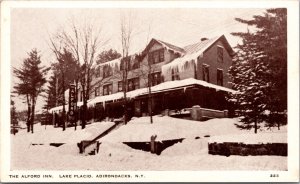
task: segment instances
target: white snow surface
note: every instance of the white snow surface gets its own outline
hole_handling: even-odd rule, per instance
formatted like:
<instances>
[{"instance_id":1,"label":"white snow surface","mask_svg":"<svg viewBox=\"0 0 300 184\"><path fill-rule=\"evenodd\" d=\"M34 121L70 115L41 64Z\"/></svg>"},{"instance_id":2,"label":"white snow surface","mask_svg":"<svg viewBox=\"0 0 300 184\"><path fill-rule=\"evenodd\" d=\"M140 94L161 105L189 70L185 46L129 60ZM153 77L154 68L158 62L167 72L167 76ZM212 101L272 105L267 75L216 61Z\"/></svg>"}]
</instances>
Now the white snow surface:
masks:
<instances>
[{"instance_id":1,"label":"white snow surface","mask_svg":"<svg viewBox=\"0 0 300 184\"><path fill-rule=\"evenodd\" d=\"M215 136L226 136L231 137L231 135L253 135L253 131L239 130L233 123L238 123L238 119L216 119L200 122L165 117L155 116L153 124L150 124L149 117L135 118L126 125L123 125L106 136L100 139L101 144L98 154L89 156L79 154L79 150L76 144L82 140L88 140L93 138L111 126L113 122L99 122L87 125L86 129L81 130L80 126L75 132L73 128L68 128L63 132L61 128L54 128L50 126L46 126L35 125L35 134L28 133L24 129L15 135L11 135L11 169L16 170L119 170L152 170L156 171L171 170L287 170L287 157L277 156L233 156L227 157L208 154L208 141ZM133 149L120 142L131 141L149 141L152 134L156 134L158 140L168 139L185 138L182 143L178 143L164 150L160 156L139 150ZM280 131L275 128L270 130L264 129L259 130L257 135L264 134L275 135L286 134L286 127L281 127ZM49 142L67 143L59 147L48 146ZM42 145L32 145L32 143L44 144ZM204 135L210 135L210 138L205 138ZM200 139L195 139L195 137L200 137Z\"/></svg>"},{"instance_id":2,"label":"white snow surface","mask_svg":"<svg viewBox=\"0 0 300 184\"><path fill-rule=\"evenodd\" d=\"M248 134L236 134L217 136L213 137L208 141L211 142L221 143L224 142L235 142L247 144L254 144L273 143L287 143L287 134L285 133L276 133L276 134L268 132L268 133Z\"/></svg>"}]
</instances>

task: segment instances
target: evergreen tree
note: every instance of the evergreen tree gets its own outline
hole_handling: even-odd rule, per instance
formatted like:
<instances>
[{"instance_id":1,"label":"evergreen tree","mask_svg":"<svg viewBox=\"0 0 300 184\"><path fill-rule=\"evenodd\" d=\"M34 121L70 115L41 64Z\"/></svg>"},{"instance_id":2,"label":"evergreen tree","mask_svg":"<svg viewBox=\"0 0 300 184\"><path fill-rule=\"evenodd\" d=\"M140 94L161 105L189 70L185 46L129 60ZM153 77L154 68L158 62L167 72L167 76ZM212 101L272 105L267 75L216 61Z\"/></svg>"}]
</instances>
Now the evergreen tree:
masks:
<instances>
[{"instance_id":1,"label":"evergreen tree","mask_svg":"<svg viewBox=\"0 0 300 184\"><path fill-rule=\"evenodd\" d=\"M46 105L46 109L50 109L56 106L57 104L58 99L57 88L57 81L58 77L54 74L55 75L50 76L49 82L48 80L49 85L46 91L47 95Z\"/></svg>"},{"instance_id":2,"label":"evergreen tree","mask_svg":"<svg viewBox=\"0 0 300 184\"><path fill-rule=\"evenodd\" d=\"M286 9L268 9L263 16L254 16L254 20L245 20L237 18L236 20L240 22L256 28L256 31L252 33L249 32L245 33L233 33L233 35L241 37L243 39L243 43L237 45L237 52L233 59L233 65L228 72L231 76L233 85L233 89L235 89L239 92L230 96L229 100L236 105L238 114L242 117L241 121L244 123L241 128L254 128L257 134L258 124L266 120L268 126L274 126L286 123L286 118L285 114L287 107L287 43L286 16Z\"/></svg>"},{"instance_id":3,"label":"evergreen tree","mask_svg":"<svg viewBox=\"0 0 300 184\"><path fill-rule=\"evenodd\" d=\"M115 59L117 59L121 57L121 54L116 51L117 50L109 49L111 50L106 51L108 50L103 51L97 56L96 63L98 64L103 63L114 60Z\"/></svg>"},{"instance_id":4,"label":"evergreen tree","mask_svg":"<svg viewBox=\"0 0 300 184\"><path fill-rule=\"evenodd\" d=\"M70 84L75 82L77 76L76 74L78 70L79 72L79 65L76 61L71 52L70 52L65 48L64 47L63 51L58 53L58 62L53 64L54 76L51 77L49 83L50 84L48 88L48 100L49 106L63 105L63 112L62 116L63 120L63 130L65 130L65 119L66 113L65 109L66 101L65 96L65 92L69 87Z\"/></svg>"},{"instance_id":5,"label":"evergreen tree","mask_svg":"<svg viewBox=\"0 0 300 184\"><path fill-rule=\"evenodd\" d=\"M11 126L13 126L13 129L12 129L14 136L16 132L15 126L16 127L17 124L18 126L18 119L16 111L15 103L12 99L11 102L11 106L10 110L11 120Z\"/></svg>"},{"instance_id":6,"label":"evergreen tree","mask_svg":"<svg viewBox=\"0 0 300 184\"><path fill-rule=\"evenodd\" d=\"M43 86L46 82L45 76L49 68L41 67L40 66L41 62L40 57L37 50L33 49L30 53L28 53L29 57L25 59L20 69L13 68L15 69L13 71L15 75L20 81L20 83L17 83L14 87L14 88L18 94L18 95L22 95L26 97L26 100L28 108L27 114L28 116L27 121L28 133L30 130L33 134L33 127L35 115L35 108L37 97L44 91Z\"/></svg>"}]
</instances>

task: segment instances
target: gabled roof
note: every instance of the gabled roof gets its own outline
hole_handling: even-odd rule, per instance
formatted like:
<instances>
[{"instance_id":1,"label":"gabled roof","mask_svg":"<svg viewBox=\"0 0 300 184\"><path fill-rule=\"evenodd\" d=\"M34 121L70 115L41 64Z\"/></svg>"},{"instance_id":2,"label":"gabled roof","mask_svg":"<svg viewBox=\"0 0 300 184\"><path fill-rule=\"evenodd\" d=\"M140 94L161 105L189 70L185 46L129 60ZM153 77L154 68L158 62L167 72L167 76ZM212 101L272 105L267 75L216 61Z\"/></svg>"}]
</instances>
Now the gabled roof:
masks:
<instances>
[{"instance_id":1,"label":"gabled roof","mask_svg":"<svg viewBox=\"0 0 300 184\"><path fill-rule=\"evenodd\" d=\"M156 41L165 46L166 47L167 47L171 50L177 51L178 52L185 53L185 50L184 49L179 47L166 42L159 40L156 39Z\"/></svg>"},{"instance_id":2,"label":"gabled roof","mask_svg":"<svg viewBox=\"0 0 300 184\"><path fill-rule=\"evenodd\" d=\"M227 40L224 35L220 35L222 36L213 37L215 38L205 40L197 43L185 46L184 49L186 51L186 55L192 54L197 52L201 51L201 53L205 52L207 50L216 42L220 40L221 41L222 41L227 50L230 55L232 55L234 52L232 48L229 44Z\"/></svg>"},{"instance_id":3,"label":"gabled roof","mask_svg":"<svg viewBox=\"0 0 300 184\"><path fill-rule=\"evenodd\" d=\"M197 60L198 57L202 55L203 57L203 53L213 46L219 40L223 42L224 46L230 55L233 55L234 53L233 49L231 47L227 41L224 35L216 37L215 37L211 39L199 42L195 44L189 45L185 47L186 54L181 57L179 57L168 63L162 66L162 74L164 75L168 72L172 70L170 69L176 68L180 71L179 72L185 68L189 63L189 62L193 62Z\"/></svg>"},{"instance_id":4,"label":"gabled roof","mask_svg":"<svg viewBox=\"0 0 300 184\"><path fill-rule=\"evenodd\" d=\"M155 43L157 43L161 45L165 48L169 50L171 50L176 53L180 53L178 54L183 55L185 54L185 50L184 49L179 47L163 41L156 39L152 38L148 45L146 47L143 52L147 52L153 45Z\"/></svg>"}]
</instances>

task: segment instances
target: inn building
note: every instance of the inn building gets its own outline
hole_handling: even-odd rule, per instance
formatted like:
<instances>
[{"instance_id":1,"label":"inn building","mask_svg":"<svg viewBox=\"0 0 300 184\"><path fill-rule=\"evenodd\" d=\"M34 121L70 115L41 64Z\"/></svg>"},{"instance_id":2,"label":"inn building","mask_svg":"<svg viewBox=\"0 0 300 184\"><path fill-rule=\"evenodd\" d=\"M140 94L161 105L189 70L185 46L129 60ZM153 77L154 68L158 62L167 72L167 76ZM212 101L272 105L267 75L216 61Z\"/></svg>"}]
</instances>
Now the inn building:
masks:
<instances>
[{"instance_id":1,"label":"inn building","mask_svg":"<svg viewBox=\"0 0 300 184\"><path fill-rule=\"evenodd\" d=\"M232 57L234 52L224 35L221 35L210 39L202 38L196 43L183 47L179 47L169 43L153 38L141 52L122 59L121 58L99 64L94 67L94 74L92 79L90 97L88 103L88 108L93 108L91 117L95 120L100 120L106 117L118 118L122 116L124 111L123 91L126 86L128 101L128 111L130 117L136 116L136 117L149 115L149 105L152 105L153 114L159 114L167 109L174 110L178 110L198 105L204 108L219 110L230 109L230 106L225 98L226 93L234 92L231 88L228 72L229 68L232 64ZM79 104L82 100L82 93L79 88L78 98ZM128 71L125 82L124 75L124 70ZM149 98L149 84L151 87L151 98Z\"/></svg>"}]
</instances>

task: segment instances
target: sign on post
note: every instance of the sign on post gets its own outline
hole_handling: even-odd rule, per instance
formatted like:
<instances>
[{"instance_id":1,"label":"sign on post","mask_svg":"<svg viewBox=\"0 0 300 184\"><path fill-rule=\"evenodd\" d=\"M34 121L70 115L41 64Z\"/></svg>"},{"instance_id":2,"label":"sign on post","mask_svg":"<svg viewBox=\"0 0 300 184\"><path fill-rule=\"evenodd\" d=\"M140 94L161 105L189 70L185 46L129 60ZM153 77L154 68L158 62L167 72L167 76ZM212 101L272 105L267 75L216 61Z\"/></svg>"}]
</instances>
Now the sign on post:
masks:
<instances>
[{"instance_id":1,"label":"sign on post","mask_svg":"<svg viewBox=\"0 0 300 184\"><path fill-rule=\"evenodd\" d=\"M75 113L76 101L75 90L75 86L74 84L70 84L69 93L69 117L71 124L75 124Z\"/></svg>"}]
</instances>

